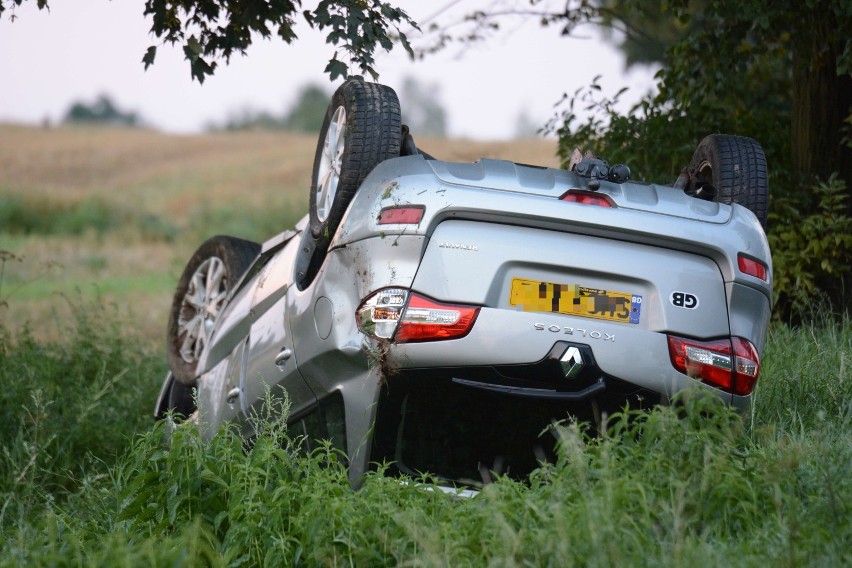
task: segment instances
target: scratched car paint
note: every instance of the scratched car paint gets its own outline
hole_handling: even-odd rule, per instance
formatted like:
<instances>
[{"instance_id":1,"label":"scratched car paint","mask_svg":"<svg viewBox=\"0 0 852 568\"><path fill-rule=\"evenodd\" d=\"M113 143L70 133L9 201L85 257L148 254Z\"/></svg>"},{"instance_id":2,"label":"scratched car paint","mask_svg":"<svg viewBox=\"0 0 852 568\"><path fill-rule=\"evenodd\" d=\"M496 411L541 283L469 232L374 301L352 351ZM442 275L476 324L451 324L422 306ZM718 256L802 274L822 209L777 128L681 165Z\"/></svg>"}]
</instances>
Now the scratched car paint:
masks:
<instances>
[{"instance_id":1,"label":"scratched car paint","mask_svg":"<svg viewBox=\"0 0 852 568\"><path fill-rule=\"evenodd\" d=\"M671 187L631 181L626 166L611 166L595 156L576 154L568 169L560 170L487 159L472 163L442 162L419 149L399 120L399 102L390 88L350 80L334 94L319 141L310 195L311 212L295 227L260 245L221 236L204 243L188 265L175 294L168 335L170 367L154 414L161 419L171 410L190 416L209 438L225 421L235 421L248 439L254 434L251 416L259 410L266 392L288 394L290 427L310 445L327 438L347 454L353 484L378 463L390 463L389 475L429 473L449 482L478 485L500 472L522 477L554 454L555 440L547 425L571 416L592 423L618 408L667 404L682 390L701 389L740 409L749 407L766 336L772 296L771 258L765 235L765 159L754 140L721 136L699 146L692 164ZM750 175L728 187L731 164Z\"/></svg>"}]
</instances>

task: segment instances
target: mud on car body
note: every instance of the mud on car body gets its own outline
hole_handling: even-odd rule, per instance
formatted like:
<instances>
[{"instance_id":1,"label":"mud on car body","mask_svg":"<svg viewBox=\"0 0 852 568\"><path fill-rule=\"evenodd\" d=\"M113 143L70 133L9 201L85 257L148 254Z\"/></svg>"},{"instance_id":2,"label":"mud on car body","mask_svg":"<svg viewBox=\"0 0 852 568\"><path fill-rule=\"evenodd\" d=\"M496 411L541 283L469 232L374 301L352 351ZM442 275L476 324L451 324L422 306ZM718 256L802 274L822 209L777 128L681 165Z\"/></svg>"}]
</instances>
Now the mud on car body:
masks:
<instances>
[{"instance_id":1,"label":"mud on car body","mask_svg":"<svg viewBox=\"0 0 852 568\"><path fill-rule=\"evenodd\" d=\"M399 119L398 97L386 86L349 80L334 93L318 143L307 215L297 226L260 245L222 235L204 242L185 268L173 301L167 339L170 368L154 413L160 419L171 409L192 417L209 437L226 421L234 420L251 437L251 420L267 389L285 389L291 405L288 421L309 440L328 438L347 453L353 484L376 462L391 463L392 474L431 473L445 480L477 485L496 472L522 476L553 455L555 440L545 430L553 421L571 417L588 420L620 408L666 404L681 390L700 387L739 409L749 406L766 337L772 294L771 260L765 235L767 184L765 159L758 143L748 138L713 134L700 144L692 161L672 187L629 180L629 168L577 153L566 171L485 159L472 163L443 162L420 151Z\"/></svg>"}]
</instances>

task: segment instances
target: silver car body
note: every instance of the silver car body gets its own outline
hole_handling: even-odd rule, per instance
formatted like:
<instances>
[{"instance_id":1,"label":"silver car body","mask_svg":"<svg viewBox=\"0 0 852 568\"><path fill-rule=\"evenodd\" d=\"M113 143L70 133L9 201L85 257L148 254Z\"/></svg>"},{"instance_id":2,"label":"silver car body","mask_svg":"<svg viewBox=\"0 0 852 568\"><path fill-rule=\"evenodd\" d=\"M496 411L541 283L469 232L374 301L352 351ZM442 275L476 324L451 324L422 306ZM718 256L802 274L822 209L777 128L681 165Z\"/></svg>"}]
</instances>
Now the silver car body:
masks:
<instances>
[{"instance_id":1,"label":"silver car body","mask_svg":"<svg viewBox=\"0 0 852 568\"><path fill-rule=\"evenodd\" d=\"M529 365L546 359L558 341L587 345L603 377L613 377L659 396L664 404L677 392L700 385L736 407L747 408L751 397L733 395L698 381L675 369L669 359L668 334L701 340L735 336L748 339L760 354L765 342L772 297L771 258L764 231L747 208L695 199L672 187L633 182L619 184L601 180L591 187L613 205L609 208L559 201L571 189L589 190L590 180L567 171L486 159L473 163L453 163L410 156L383 161L364 181L342 221L319 273L304 290L294 284L307 221L265 243L260 257L230 298L199 364L197 420L208 437L225 421L236 419L250 429L248 417L259 404L267 387L284 386L289 396L293 424L333 395L342 400L350 477L356 484L373 459L371 439L382 389L393 388L393 382L408 369L430 370ZM355 313L366 297L385 288L406 288L442 302L481 307L475 323L465 337L435 342L397 343L370 338L360 331ZM511 301L512 282L520 279L626 292L641 300L641 311L632 322L523 309ZM379 224L381 211L400 206L421 206L424 214L418 224ZM745 255L768 267L765 281L738 269L738 255Z\"/></svg>"}]
</instances>

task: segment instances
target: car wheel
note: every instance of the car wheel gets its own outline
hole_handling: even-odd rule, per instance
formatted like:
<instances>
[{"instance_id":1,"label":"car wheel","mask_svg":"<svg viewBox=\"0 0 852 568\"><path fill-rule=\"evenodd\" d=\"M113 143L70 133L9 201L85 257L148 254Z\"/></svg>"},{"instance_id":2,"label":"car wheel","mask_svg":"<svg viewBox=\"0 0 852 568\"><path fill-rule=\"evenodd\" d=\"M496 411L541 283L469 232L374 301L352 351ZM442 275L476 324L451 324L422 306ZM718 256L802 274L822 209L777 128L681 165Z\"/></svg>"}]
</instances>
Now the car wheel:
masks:
<instances>
[{"instance_id":1,"label":"car wheel","mask_svg":"<svg viewBox=\"0 0 852 568\"><path fill-rule=\"evenodd\" d=\"M348 80L339 87L332 97L319 137L314 161L310 197L310 227L312 235L317 243L317 250L324 253L341 220L344 213L364 178L380 163L389 158L399 156L402 136L399 100L393 89L383 85L356 80Z\"/></svg>"},{"instance_id":2,"label":"car wheel","mask_svg":"<svg viewBox=\"0 0 852 568\"><path fill-rule=\"evenodd\" d=\"M713 134L704 138L697 147L689 166L690 183L687 192L697 197L728 204L737 203L753 211L765 230L767 225L768 189L768 178L765 154L759 143L750 138L730 135Z\"/></svg>"},{"instance_id":3,"label":"car wheel","mask_svg":"<svg viewBox=\"0 0 852 568\"><path fill-rule=\"evenodd\" d=\"M230 292L260 252L260 244L231 237L215 236L204 242L194 254L184 270L177 287L170 312L167 334L167 357L172 372L176 380L184 385L190 386L194 384L197 376L199 360L208 343L212 329L225 304Z\"/></svg>"}]
</instances>

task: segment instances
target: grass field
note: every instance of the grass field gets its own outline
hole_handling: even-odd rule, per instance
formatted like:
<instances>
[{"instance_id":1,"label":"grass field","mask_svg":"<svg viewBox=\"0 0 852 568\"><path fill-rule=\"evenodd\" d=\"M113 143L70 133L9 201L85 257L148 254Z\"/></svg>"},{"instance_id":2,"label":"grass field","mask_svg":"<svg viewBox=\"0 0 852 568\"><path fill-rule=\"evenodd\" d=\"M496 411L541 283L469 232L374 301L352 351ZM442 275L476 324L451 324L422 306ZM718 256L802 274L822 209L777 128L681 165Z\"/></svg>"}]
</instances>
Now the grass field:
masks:
<instances>
[{"instance_id":1,"label":"grass field","mask_svg":"<svg viewBox=\"0 0 852 568\"><path fill-rule=\"evenodd\" d=\"M502 478L468 501L375 475L356 493L349 488L340 458L329 448L304 457L279 421L260 419L262 434L250 452L234 432L225 431L205 445L192 428L180 428L166 446L161 426L152 427L150 412L165 366L160 343L170 291L188 253L206 235L227 231L258 239L277 231L287 203L305 203L308 171L286 165L297 153L309 164L313 150L310 138L256 134L181 138L135 131L0 129L0 250L6 250L0 308L0 566L486 566L850 566L852 556L852 322L824 321L799 328L771 327L752 411L743 417L702 397L689 398L681 408L610 417L605 436L593 440L568 421L561 428L560 460L537 471L527 484ZM515 147L441 142L441 149L473 148L474 155L514 155L518 161L547 163L550 144Z\"/></svg>"}]
</instances>

